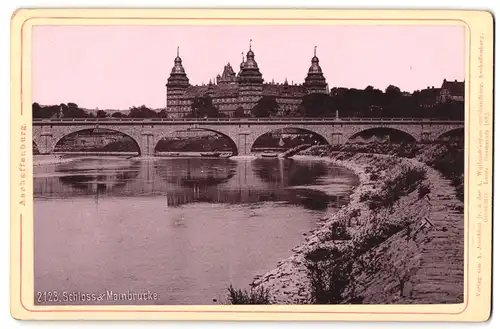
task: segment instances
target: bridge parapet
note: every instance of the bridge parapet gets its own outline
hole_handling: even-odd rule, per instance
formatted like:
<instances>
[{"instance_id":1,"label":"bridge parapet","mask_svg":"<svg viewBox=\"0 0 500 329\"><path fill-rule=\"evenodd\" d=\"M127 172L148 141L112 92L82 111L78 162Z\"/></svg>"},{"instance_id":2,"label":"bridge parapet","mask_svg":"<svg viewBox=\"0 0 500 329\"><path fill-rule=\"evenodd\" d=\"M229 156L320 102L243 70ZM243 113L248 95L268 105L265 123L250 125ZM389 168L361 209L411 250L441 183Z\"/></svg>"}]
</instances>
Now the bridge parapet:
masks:
<instances>
[{"instance_id":1,"label":"bridge parapet","mask_svg":"<svg viewBox=\"0 0 500 329\"><path fill-rule=\"evenodd\" d=\"M160 139L181 130L197 129L212 131L223 135L232 140L239 154L244 155L250 154L251 147L260 136L273 131L289 128L296 128L314 133L322 137L332 145L343 144L351 137L364 130L378 128L388 128L402 131L413 137L416 141L433 140L447 131L465 127L463 121L402 118L381 119L377 118L246 118L239 119L231 118L216 118L198 119L194 118L176 119L154 118L155 119L114 118L98 119L94 118L33 120L33 138L41 153L52 153L56 145L63 137L81 130L97 128L107 129L119 132L129 136L134 140L140 149L141 155L150 156L154 155L155 148Z\"/></svg>"},{"instance_id":2,"label":"bridge parapet","mask_svg":"<svg viewBox=\"0 0 500 329\"><path fill-rule=\"evenodd\" d=\"M108 124L115 123L119 124L132 123L152 124L167 123L184 123L189 122L206 123L208 122L217 124L228 123L234 124L237 123L281 123L285 122L300 123L310 122L342 124L349 123L383 122L392 123L396 122L413 123L430 123L434 124L439 122L448 123L454 122L463 124L465 121L456 120L434 119L410 118L347 118L325 117L321 118L299 117L283 117L281 118L174 118L86 118L71 118L49 119L33 119L33 125L46 124L65 124L69 122L80 123L91 123L100 122Z\"/></svg>"}]
</instances>

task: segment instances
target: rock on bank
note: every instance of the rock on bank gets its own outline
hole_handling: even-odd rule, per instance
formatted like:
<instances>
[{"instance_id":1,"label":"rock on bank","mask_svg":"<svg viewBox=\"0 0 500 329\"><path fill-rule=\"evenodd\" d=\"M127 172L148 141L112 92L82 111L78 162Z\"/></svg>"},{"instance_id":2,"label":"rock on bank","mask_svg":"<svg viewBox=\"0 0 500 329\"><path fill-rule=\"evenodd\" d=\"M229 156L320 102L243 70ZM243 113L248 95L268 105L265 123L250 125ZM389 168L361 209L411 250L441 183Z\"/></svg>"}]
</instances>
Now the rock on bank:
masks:
<instances>
[{"instance_id":1,"label":"rock on bank","mask_svg":"<svg viewBox=\"0 0 500 329\"><path fill-rule=\"evenodd\" d=\"M464 228L463 203L455 198L453 186L435 170L416 160L383 155L339 153L330 160L334 163L350 168L358 174L360 183L351 195L351 202L332 216L326 219L308 236L303 244L293 249L293 254L288 258L279 262L278 267L255 279L251 286L269 289L272 302L282 304L326 303L399 304L442 303L459 303L463 301L464 249Z\"/></svg>"}]
</instances>

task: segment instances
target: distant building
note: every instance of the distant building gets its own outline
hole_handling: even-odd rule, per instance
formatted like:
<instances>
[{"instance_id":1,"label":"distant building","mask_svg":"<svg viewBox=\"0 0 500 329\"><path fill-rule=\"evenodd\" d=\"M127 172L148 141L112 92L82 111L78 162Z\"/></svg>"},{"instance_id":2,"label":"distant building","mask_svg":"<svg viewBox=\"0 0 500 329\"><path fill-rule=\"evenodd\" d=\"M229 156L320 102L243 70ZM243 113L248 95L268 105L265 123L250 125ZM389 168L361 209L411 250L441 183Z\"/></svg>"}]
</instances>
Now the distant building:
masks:
<instances>
[{"instance_id":1,"label":"distant building","mask_svg":"<svg viewBox=\"0 0 500 329\"><path fill-rule=\"evenodd\" d=\"M441 87L438 101L442 103L452 101L464 102L465 86L465 81L447 81L445 78Z\"/></svg>"},{"instance_id":2,"label":"distant building","mask_svg":"<svg viewBox=\"0 0 500 329\"><path fill-rule=\"evenodd\" d=\"M275 98L279 106L278 115L292 114L299 106L304 95L312 93L328 93L328 86L322 72L316 52L316 46L307 75L303 84L291 84L285 79L284 83L266 83L263 79L250 44L250 48L246 56L246 62L243 57L237 75L229 62L223 68L222 75L218 75L214 81L210 80L207 85L191 85L184 68L178 50L171 73L166 84L166 109L168 118L182 118L191 112L191 105L196 97L210 96L213 104L222 113L232 117L237 108L242 107L247 115L263 96L270 96Z\"/></svg>"}]
</instances>

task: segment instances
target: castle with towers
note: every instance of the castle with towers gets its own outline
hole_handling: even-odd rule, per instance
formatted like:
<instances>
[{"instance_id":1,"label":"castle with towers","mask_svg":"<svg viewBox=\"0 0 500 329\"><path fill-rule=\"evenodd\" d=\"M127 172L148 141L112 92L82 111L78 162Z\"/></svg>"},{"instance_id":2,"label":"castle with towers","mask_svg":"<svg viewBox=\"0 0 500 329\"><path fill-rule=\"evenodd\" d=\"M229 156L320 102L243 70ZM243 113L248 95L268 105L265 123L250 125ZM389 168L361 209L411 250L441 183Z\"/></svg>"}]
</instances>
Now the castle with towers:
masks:
<instances>
[{"instance_id":1,"label":"castle with towers","mask_svg":"<svg viewBox=\"0 0 500 329\"><path fill-rule=\"evenodd\" d=\"M251 47L250 39L250 48L246 55L246 62L243 57L237 75L229 63L225 65L222 74L217 75L215 81L211 81L206 85L191 85L187 76L177 49L177 55L166 86L166 110L169 118L181 118L191 113L191 105L196 98L208 96L212 99L213 104L220 112L232 118L237 108L242 107L247 115L263 96L270 96L276 99L279 108L278 115L287 115L293 113L300 105L304 95L314 93L329 93L329 89L322 72L316 52L316 46L305 81L301 84L291 84L285 79L284 83L265 83L263 79Z\"/></svg>"}]
</instances>

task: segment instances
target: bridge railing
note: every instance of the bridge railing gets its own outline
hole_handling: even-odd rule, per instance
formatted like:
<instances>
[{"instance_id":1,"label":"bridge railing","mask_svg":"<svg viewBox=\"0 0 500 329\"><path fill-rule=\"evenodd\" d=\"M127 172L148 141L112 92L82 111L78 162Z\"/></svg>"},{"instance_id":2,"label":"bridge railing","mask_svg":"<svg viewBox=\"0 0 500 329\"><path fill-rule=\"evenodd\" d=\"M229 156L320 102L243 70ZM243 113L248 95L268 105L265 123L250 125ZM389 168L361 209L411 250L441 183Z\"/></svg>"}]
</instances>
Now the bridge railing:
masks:
<instances>
[{"instance_id":1,"label":"bridge railing","mask_svg":"<svg viewBox=\"0 0 500 329\"><path fill-rule=\"evenodd\" d=\"M68 118L46 119L41 119L35 118L32 122L134 122L143 123L166 122L316 122L320 121L331 122L333 121L340 122L395 122L393 121L416 122L440 121L451 122L463 122L463 120L454 120L434 118L352 118L347 118L325 117L316 118L308 117L284 117L280 118L174 118L93 118Z\"/></svg>"}]
</instances>

